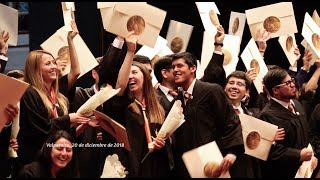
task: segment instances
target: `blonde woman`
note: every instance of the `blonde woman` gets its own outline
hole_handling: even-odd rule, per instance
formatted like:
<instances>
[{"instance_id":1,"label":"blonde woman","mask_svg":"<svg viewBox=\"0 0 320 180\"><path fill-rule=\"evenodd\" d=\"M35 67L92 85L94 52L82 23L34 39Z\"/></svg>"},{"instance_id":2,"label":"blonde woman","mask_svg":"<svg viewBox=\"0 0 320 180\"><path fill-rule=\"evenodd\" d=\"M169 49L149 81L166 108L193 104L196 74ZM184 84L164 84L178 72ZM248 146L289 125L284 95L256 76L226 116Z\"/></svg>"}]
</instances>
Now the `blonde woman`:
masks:
<instances>
[{"instance_id":1,"label":"blonde woman","mask_svg":"<svg viewBox=\"0 0 320 180\"><path fill-rule=\"evenodd\" d=\"M31 85L22 97L20 107L20 130L18 135L19 147L18 153L19 159L18 166L24 165L31 162L35 157L38 152L49 135L59 130L64 130L72 134L75 134L71 130L71 125L76 124L82 124L86 123L90 120L84 117L79 114L75 113L68 114L68 101L66 97L59 92L58 81L57 67L55 58L48 52L41 50L36 50L29 53L25 64L25 81Z\"/></svg>"}]
</instances>

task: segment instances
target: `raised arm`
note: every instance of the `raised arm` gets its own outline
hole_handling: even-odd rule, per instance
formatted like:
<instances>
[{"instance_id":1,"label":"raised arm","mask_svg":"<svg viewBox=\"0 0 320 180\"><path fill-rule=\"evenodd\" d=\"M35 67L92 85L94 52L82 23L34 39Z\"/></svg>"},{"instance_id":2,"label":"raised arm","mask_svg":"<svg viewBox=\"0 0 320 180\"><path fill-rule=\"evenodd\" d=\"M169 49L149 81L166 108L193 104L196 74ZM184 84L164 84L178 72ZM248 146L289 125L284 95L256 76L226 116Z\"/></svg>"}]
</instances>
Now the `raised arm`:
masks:
<instances>
[{"instance_id":1,"label":"raised arm","mask_svg":"<svg viewBox=\"0 0 320 180\"><path fill-rule=\"evenodd\" d=\"M122 96L124 93L128 83L131 67L133 62L133 58L136 50L136 44L138 37L138 36L134 34L134 31L130 31L126 39L127 47L127 52L123 63L121 67L119 72L117 81L116 88L121 88L120 93L119 91L118 96Z\"/></svg>"},{"instance_id":2,"label":"raised arm","mask_svg":"<svg viewBox=\"0 0 320 180\"><path fill-rule=\"evenodd\" d=\"M308 90L313 90L317 89L318 85L318 83L320 75L320 59L316 59L318 60L315 60L315 65L316 63L317 68L311 78L307 83L305 87L305 92L310 91Z\"/></svg>"},{"instance_id":3,"label":"raised arm","mask_svg":"<svg viewBox=\"0 0 320 180\"><path fill-rule=\"evenodd\" d=\"M76 35L79 34L75 21L72 19L71 23L72 31L70 31L69 30L67 39L68 43L70 56L70 71L68 75L67 74L68 82L68 90L72 89L71 88L75 83L77 79L80 74L80 67L78 59L78 57L74 44L73 40Z\"/></svg>"},{"instance_id":4,"label":"raised arm","mask_svg":"<svg viewBox=\"0 0 320 180\"><path fill-rule=\"evenodd\" d=\"M5 69L5 68L8 58L7 59L8 44L7 42L9 38L9 33L5 31L2 31L0 34L0 73L3 73Z\"/></svg>"}]
</instances>

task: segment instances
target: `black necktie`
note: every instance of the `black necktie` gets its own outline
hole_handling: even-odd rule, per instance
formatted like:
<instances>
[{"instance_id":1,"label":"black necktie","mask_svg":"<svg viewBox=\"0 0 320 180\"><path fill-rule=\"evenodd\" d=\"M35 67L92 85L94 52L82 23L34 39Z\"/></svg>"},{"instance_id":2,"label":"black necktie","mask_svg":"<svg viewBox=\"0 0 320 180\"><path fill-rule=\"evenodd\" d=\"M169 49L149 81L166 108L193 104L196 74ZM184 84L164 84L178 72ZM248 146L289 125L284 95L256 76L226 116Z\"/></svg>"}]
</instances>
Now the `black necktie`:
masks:
<instances>
[{"instance_id":1,"label":"black necktie","mask_svg":"<svg viewBox=\"0 0 320 180\"><path fill-rule=\"evenodd\" d=\"M240 114L240 110L238 108L234 108L234 110L238 116Z\"/></svg>"}]
</instances>

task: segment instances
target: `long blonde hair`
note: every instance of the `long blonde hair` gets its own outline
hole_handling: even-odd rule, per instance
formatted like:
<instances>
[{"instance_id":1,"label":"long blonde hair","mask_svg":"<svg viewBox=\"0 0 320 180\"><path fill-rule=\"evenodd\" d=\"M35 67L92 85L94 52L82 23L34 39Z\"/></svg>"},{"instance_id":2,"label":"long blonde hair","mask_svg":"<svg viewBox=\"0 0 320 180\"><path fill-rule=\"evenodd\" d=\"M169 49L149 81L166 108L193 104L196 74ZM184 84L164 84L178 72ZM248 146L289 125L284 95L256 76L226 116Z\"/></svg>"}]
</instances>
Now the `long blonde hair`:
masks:
<instances>
[{"instance_id":1,"label":"long blonde hair","mask_svg":"<svg viewBox=\"0 0 320 180\"><path fill-rule=\"evenodd\" d=\"M143 97L145 98L146 108L147 114L149 115L149 119L148 117L150 123L154 123L163 124L163 123L165 119L165 112L163 108L158 101L158 100L156 96L155 91L152 85L151 77L149 71L145 68L143 64L137 62L133 62L133 66L135 66L139 68L143 74L144 79L143 80ZM134 112L141 114L141 112L139 106L136 102L134 102L128 107Z\"/></svg>"},{"instance_id":2,"label":"long blonde hair","mask_svg":"<svg viewBox=\"0 0 320 180\"><path fill-rule=\"evenodd\" d=\"M29 83L39 94L49 114L49 115L53 114L53 105L49 99L50 94L43 84L45 84L44 83L40 68L40 64L43 56L45 54L51 55L53 59L55 59L52 54L46 51L42 50L34 50L29 53L26 60L25 67L25 81ZM56 95L57 102L63 111L64 115L68 113L67 103L68 101L66 97L63 94L59 93L58 81L58 77L52 84L53 87L55 91Z\"/></svg>"}]
</instances>

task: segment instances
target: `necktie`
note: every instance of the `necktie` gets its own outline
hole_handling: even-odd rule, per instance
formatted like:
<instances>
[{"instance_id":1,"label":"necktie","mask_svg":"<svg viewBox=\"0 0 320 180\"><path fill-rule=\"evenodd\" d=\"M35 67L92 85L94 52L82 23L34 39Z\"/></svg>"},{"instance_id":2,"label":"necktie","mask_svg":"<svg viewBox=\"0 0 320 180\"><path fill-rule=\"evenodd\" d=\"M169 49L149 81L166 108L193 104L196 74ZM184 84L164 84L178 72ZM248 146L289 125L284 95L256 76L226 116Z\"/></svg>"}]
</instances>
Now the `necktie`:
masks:
<instances>
[{"instance_id":1,"label":"necktie","mask_svg":"<svg viewBox=\"0 0 320 180\"><path fill-rule=\"evenodd\" d=\"M177 92L171 89L170 89L168 93L169 94L173 96L174 97L175 97L179 94Z\"/></svg>"},{"instance_id":2,"label":"necktie","mask_svg":"<svg viewBox=\"0 0 320 180\"><path fill-rule=\"evenodd\" d=\"M240 114L240 110L236 108L234 108L234 110L238 116Z\"/></svg>"},{"instance_id":3,"label":"necktie","mask_svg":"<svg viewBox=\"0 0 320 180\"><path fill-rule=\"evenodd\" d=\"M184 94L185 102L186 104L189 99L190 99L191 95L190 93L186 92Z\"/></svg>"},{"instance_id":4,"label":"necktie","mask_svg":"<svg viewBox=\"0 0 320 180\"><path fill-rule=\"evenodd\" d=\"M295 111L292 103L290 101L288 105L288 110L295 114Z\"/></svg>"}]
</instances>

